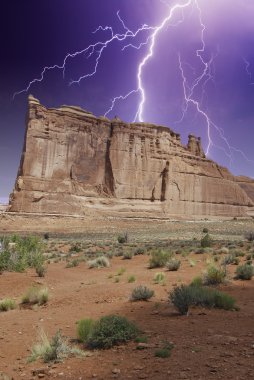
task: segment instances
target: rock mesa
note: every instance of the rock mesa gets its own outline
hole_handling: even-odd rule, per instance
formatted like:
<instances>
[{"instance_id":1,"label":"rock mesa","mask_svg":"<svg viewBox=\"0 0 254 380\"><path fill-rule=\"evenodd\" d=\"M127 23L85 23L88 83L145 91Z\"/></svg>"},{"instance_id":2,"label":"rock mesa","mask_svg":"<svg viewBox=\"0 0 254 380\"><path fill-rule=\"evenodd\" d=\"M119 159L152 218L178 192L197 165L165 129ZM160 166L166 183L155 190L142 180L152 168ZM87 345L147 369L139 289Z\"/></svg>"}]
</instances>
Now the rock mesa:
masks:
<instances>
[{"instance_id":1,"label":"rock mesa","mask_svg":"<svg viewBox=\"0 0 254 380\"><path fill-rule=\"evenodd\" d=\"M116 117L112 120L102 117L98 117L78 107L64 106L57 109L45 107L36 99L29 95L28 103L27 126L23 151L14 190L10 197L9 211L32 213L83 215L103 215L114 216L167 218L177 216L243 216L253 204L254 194L252 180L235 177L225 168L205 157L200 138L190 135L187 147L181 144L180 135L165 127L144 123L125 123Z\"/></svg>"}]
</instances>

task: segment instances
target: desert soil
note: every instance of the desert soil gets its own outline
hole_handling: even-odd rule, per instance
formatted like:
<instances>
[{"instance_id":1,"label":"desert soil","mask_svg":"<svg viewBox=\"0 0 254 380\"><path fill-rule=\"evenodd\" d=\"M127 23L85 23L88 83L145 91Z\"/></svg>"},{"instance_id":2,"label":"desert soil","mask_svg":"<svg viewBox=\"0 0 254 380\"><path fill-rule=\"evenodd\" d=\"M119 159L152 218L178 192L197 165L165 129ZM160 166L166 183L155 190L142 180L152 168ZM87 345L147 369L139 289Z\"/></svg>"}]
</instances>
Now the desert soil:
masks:
<instances>
[{"instance_id":1,"label":"desert soil","mask_svg":"<svg viewBox=\"0 0 254 380\"><path fill-rule=\"evenodd\" d=\"M17 304L30 285L46 285L49 290L50 298L47 305L35 308L20 308L0 314L0 370L14 380L25 379L71 379L75 380L96 379L153 379L157 380L172 379L225 379L244 380L254 378L254 308L253 299L254 281L241 281L233 279L235 266L229 266L230 282L220 288L236 298L240 311L228 311L196 308L191 310L188 316L180 316L168 300L168 294L174 286L183 283L188 284L196 276L202 273L211 258L210 254L199 255L192 253L185 257L180 255L181 267L177 272L168 272L163 269L148 269L149 255L139 255L130 260L125 260L121 257L112 257L110 268L96 269L89 269L85 261L75 268L66 268L66 261L53 262L49 265L45 278L39 278L32 269L22 273L3 273L0 277L0 299L7 297L16 298ZM91 247L116 241L116 237L119 232L128 231L130 242L140 245L149 242L155 243L179 240L201 239L203 227L208 227L211 235L215 241L243 241L243 233L253 228L253 221L224 221L174 222L108 221L107 227L104 223L83 221L82 227L78 228L78 220L68 226L68 221L50 222L50 218L46 226L37 221L20 224L13 216L12 223L1 220L1 234L18 230L23 233L34 231L44 232L51 231L49 242L53 241L53 233L56 244L60 244L64 253L68 249L69 239L91 242ZM60 329L69 340L74 342L76 336L76 323L79 319L90 317L96 319L107 314L116 314L126 316L137 324L148 338L148 346L141 350L137 349L137 343L133 342L107 350L90 351L88 356L81 358L69 358L62 363L46 364L41 361L27 363L27 358L41 328L51 337ZM155 291L155 295L149 302L130 302L129 298L133 288L141 284L145 285ZM174 346L170 358L155 358L155 350L163 346L165 341L172 342ZM153 279L156 272L165 272L165 285L154 284ZM128 283L128 278L132 274L137 280L133 283ZM124 273L117 277L117 273L120 268L124 268ZM69 235L59 235L60 229ZM196 265L190 266L190 260L194 260Z\"/></svg>"}]
</instances>

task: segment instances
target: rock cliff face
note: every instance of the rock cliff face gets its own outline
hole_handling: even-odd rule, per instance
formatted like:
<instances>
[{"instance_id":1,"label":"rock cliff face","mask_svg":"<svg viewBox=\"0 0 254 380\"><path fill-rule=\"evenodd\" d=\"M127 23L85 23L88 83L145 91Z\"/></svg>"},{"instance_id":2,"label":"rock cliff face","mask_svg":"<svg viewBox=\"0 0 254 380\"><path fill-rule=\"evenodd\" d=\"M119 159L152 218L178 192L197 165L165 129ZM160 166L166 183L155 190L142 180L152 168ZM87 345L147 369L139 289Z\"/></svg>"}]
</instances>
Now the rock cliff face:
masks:
<instances>
[{"instance_id":1,"label":"rock cliff face","mask_svg":"<svg viewBox=\"0 0 254 380\"><path fill-rule=\"evenodd\" d=\"M144 123L127 124L116 118L112 120L102 117L98 118L88 112L77 107L62 106L58 109L47 109L34 98L29 96L27 127L23 152L14 191L10 197L9 211L56 214L89 215L97 213L114 216L132 216L165 218L178 215L185 216L203 215L232 216L244 215L253 204L253 193L247 191L228 170L205 158L200 139L190 134L187 148L181 144L180 136L168 128Z\"/></svg>"}]
</instances>

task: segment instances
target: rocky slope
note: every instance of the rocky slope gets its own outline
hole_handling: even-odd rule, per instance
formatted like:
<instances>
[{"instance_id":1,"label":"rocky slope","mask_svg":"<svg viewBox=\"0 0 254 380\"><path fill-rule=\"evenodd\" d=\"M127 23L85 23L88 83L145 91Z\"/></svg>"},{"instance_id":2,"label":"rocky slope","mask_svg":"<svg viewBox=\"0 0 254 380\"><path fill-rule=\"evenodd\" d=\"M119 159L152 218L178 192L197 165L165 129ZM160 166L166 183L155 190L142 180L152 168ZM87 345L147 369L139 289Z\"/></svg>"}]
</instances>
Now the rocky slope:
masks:
<instances>
[{"instance_id":1,"label":"rocky slope","mask_svg":"<svg viewBox=\"0 0 254 380\"><path fill-rule=\"evenodd\" d=\"M78 215L91 215L130 216L165 218L173 216L234 216L245 215L249 208L253 206L253 190L249 190L225 168L205 158L200 139L190 134L187 148L181 144L180 136L168 128L145 123L127 124L117 118L112 120L102 117L98 118L81 108L64 106L57 109L47 109L35 98L29 96L26 134L22 157L14 190L10 198L9 211Z\"/></svg>"}]
</instances>

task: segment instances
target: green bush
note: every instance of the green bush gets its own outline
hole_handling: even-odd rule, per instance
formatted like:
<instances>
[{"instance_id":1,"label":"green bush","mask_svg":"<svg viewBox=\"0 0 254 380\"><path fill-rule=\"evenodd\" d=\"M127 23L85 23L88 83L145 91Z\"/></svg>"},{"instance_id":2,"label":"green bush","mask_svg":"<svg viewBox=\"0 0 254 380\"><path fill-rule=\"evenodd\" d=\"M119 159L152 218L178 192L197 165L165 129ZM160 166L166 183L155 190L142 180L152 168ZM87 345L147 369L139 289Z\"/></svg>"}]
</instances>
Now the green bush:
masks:
<instances>
[{"instance_id":1,"label":"green bush","mask_svg":"<svg viewBox=\"0 0 254 380\"><path fill-rule=\"evenodd\" d=\"M180 260L174 259L170 259L170 261L169 259L165 265L166 269L169 271L176 271L180 268L181 262Z\"/></svg>"},{"instance_id":2,"label":"green bush","mask_svg":"<svg viewBox=\"0 0 254 380\"><path fill-rule=\"evenodd\" d=\"M25 294L23 295L21 303L24 304L31 304L31 305L35 304L42 305L47 303L49 297L47 288L41 288L36 286L32 286L34 287L29 288Z\"/></svg>"},{"instance_id":3,"label":"green bush","mask_svg":"<svg viewBox=\"0 0 254 380\"><path fill-rule=\"evenodd\" d=\"M149 267L150 269L164 267L166 263L170 258L172 255L172 253L160 250L154 250L156 251L152 251L149 261Z\"/></svg>"},{"instance_id":4,"label":"green bush","mask_svg":"<svg viewBox=\"0 0 254 380\"><path fill-rule=\"evenodd\" d=\"M201 276L196 276L198 277L194 277L190 285L193 286L202 286L203 284L203 280Z\"/></svg>"},{"instance_id":5,"label":"green bush","mask_svg":"<svg viewBox=\"0 0 254 380\"><path fill-rule=\"evenodd\" d=\"M146 301L152 297L153 297L154 293L154 291L145 286L141 285L133 289L131 296L131 301L139 301L141 300Z\"/></svg>"},{"instance_id":6,"label":"green bush","mask_svg":"<svg viewBox=\"0 0 254 380\"><path fill-rule=\"evenodd\" d=\"M89 268L98 268L109 267L110 265L110 263L107 257L103 256L100 256L93 260L88 261L88 264Z\"/></svg>"},{"instance_id":7,"label":"green bush","mask_svg":"<svg viewBox=\"0 0 254 380\"><path fill-rule=\"evenodd\" d=\"M203 233L207 234L209 232L208 228L204 227L206 228L203 228Z\"/></svg>"},{"instance_id":8,"label":"green bush","mask_svg":"<svg viewBox=\"0 0 254 380\"><path fill-rule=\"evenodd\" d=\"M215 266L210 266L204 275L203 282L204 285L218 285L224 283L226 279L226 271L225 267L219 268L213 267Z\"/></svg>"},{"instance_id":9,"label":"green bush","mask_svg":"<svg viewBox=\"0 0 254 380\"><path fill-rule=\"evenodd\" d=\"M159 349L155 351L155 357L166 358L170 357L171 353L171 351L165 348L161 348L163 349Z\"/></svg>"},{"instance_id":10,"label":"green bush","mask_svg":"<svg viewBox=\"0 0 254 380\"><path fill-rule=\"evenodd\" d=\"M252 265L247 264L243 264L243 265L237 267L236 272L236 279L247 280L251 280L254 274L254 269Z\"/></svg>"},{"instance_id":11,"label":"green bush","mask_svg":"<svg viewBox=\"0 0 254 380\"><path fill-rule=\"evenodd\" d=\"M164 348L159 349L155 351L155 356L158 357L162 358L166 358L170 357L172 349L174 348L174 345L172 343L166 342L163 347Z\"/></svg>"},{"instance_id":12,"label":"green bush","mask_svg":"<svg viewBox=\"0 0 254 380\"><path fill-rule=\"evenodd\" d=\"M5 271L10 271L21 272L25 271L29 267L37 268L35 267L39 265L42 265L44 261L44 257L42 252L43 246L42 242L40 238L34 236L22 237L15 235L3 238L2 243L3 247L3 251L0 256L0 272Z\"/></svg>"},{"instance_id":13,"label":"green bush","mask_svg":"<svg viewBox=\"0 0 254 380\"><path fill-rule=\"evenodd\" d=\"M120 235L117 237L118 243L123 244L128 242L128 235L129 234L125 233L121 235Z\"/></svg>"},{"instance_id":14,"label":"green bush","mask_svg":"<svg viewBox=\"0 0 254 380\"><path fill-rule=\"evenodd\" d=\"M210 247L212 245L212 241L210 235L207 233L201 240L201 247L203 248Z\"/></svg>"},{"instance_id":15,"label":"green bush","mask_svg":"<svg viewBox=\"0 0 254 380\"><path fill-rule=\"evenodd\" d=\"M215 289L208 288L201 286L195 286L191 285L187 286L186 285L182 285L175 288L170 294L170 299L173 304L176 308L182 315L187 315L188 311L191 306L199 306L211 308L219 308L227 310L232 310L235 306L235 300L230 296L226 294Z\"/></svg>"},{"instance_id":16,"label":"green bush","mask_svg":"<svg viewBox=\"0 0 254 380\"><path fill-rule=\"evenodd\" d=\"M91 337L95 321L92 319L86 318L88 319L83 319L77 322L77 334L79 339L82 343L86 343L90 337Z\"/></svg>"},{"instance_id":17,"label":"green bush","mask_svg":"<svg viewBox=\"0 0 254 380\"><path fill-rule=\"evenodd\" d=\"M0 312L4 312L15 309L17 306L15 300L7 298L0 301Z\"/></svg>"},{"instance_id":18,"label":"green bush","mask_svg":"<svg viewBox=\"0 0 254 380\"><path fill-rule=\"evenodd\" d=\"M140 336L138 336L135 340L136 343L147 343L148 341L148 337L144 335Z\"/></svg>"},{"instance_id":19,"label":"green bush","mask_svg":"<svg viewBox=\"0 0 254 380\"><path fill-rule=\"evenodd\" d=\"M108 315L110 316L105 316L96 322L95 322L91 337L88 340L87 344L89 347L94 349L99 348L105 349L110 348L115 345L121 344L126 342L137 337L139 332L138 328L126 318L121 316L113 315Z\"/></svg>"}]
</instances>

